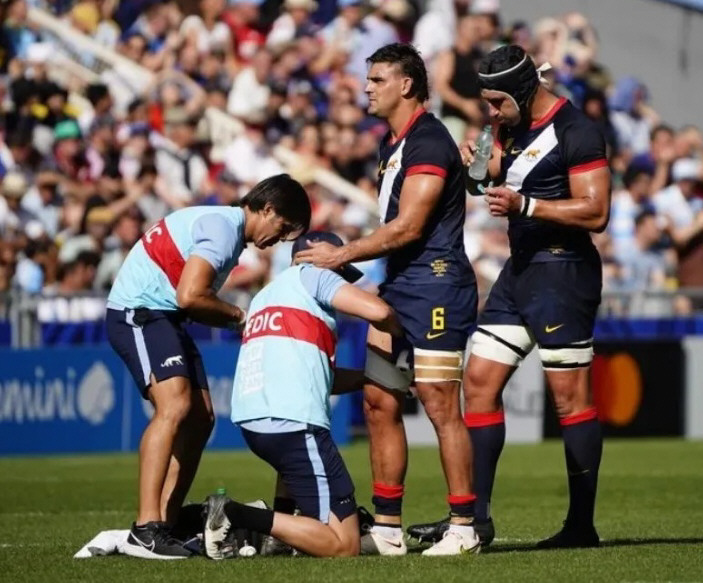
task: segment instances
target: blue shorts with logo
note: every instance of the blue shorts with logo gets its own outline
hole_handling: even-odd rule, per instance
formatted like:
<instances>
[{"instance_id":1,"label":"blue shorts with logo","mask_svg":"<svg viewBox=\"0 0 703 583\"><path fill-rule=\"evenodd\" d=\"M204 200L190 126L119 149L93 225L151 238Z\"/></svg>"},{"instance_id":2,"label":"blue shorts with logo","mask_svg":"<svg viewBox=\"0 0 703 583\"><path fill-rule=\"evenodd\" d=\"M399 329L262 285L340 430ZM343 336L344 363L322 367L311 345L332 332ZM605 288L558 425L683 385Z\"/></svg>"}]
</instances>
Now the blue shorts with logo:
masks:
<instances>
[{"instance_id":1,"label":"blue shorts with logo","mask_svg":"<svg viewBox=\"0 0 703 583\"><path fill-rule=\"evenodd\" d=\"M582 260L535 262L516 268L512 258L507 261L491 290L479 320L479 327L487 325L514 325L527 327L533 335L538 345L544 348L566 346L592 338L598 308L601 300L602 270L600 260L596 257Z\"/></svg>"},{"instance_id":2,"label":"blue shorts with logo","mask_svg":"<svg viewBox=\"0 0 703 583\"><path fill-rule=\"evenodd\" d=\"M327 525L331 512L341 521L356 512L356 502L354 496L354 485L341 456L328 430L317 426L308 425L306 430L278 433L260 433L242 428L242 433L251 451L274 468L279 474L284 483L289 494L295 501L302 515L319 520Z\"/></svg>"},{"instance_id":3,"label":"blue shorts with logo","mask_svg":"<svg viewBox=\"0 0 703 583\"><path fill-rule=\"evenodd\" d=\"M194 389L208 389L207 378L201 356L193 340L183 326L184 318L179 312L173 311L152 310L144 308L128 309L118 309L108 308L106 316L107 335L111 346L126 364L144 398L148 399L148 389L151 383L150 377L152 373L158 382L177 376L187 377Z\"/></svg>"},{"instance_id":4,"label":"blue shorts with logo","mask_svg":"<svg viewBox=\"0 0 703 583\"><path fill-rule=\"evenodd\" d=\"M394 338L393 351L395 355L404 350L415 348L430 350L450 351L465 350L468 338L476 326L478 295L475 283L460 285L429 283L423 284L391 283L380 286L380 297L394 309L405 332L405 337L401 342Z\"/></svg>"}]
</instances>

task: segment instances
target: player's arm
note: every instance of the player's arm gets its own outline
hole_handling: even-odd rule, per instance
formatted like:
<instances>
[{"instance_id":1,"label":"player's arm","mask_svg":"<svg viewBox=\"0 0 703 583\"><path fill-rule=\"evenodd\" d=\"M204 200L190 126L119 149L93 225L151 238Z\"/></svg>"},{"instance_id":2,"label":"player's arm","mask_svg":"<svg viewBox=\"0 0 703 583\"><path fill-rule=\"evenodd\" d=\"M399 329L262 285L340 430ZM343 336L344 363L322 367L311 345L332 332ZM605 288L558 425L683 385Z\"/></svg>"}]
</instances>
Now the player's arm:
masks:
<instances>
[{"instance_id":1,"label":"player's arm","mask_svg":"<svg viewBox=\"0 0 703 583\"><path fill-rule=\"evenodd\" d=\"M372 234L340 247L335 247L323 242L309 242L309 248L299 252L294 259L296 263L313 263L321 268L336 269L343 264L385 256L420 239L426 224L440 199L444 184L444 178L434 174L414 174L405 178L400 196L398 214L396 218L381 226Z\"/></svg>"},{"instance_id":2,"label":"player's arm","mask_svg":"<svg viewBox=\"0 0 703 583\"><path fill-rule=\"evenodd\" d=\"M495 216L521 216L530 217L595 232L602 232L608 224L610 205L610 170L606 166L570 175L569 180L571 198L559 200L544 200L522 195L506 187L490 187L486 189L486 198L491 213Z\"/></svg>"},{"instance_id":3,"label":"player's arm","mask_svg":"<svg viewBox=\"0 0 703 583\"><path fill-rule=\"evenodd\" d=\"M186 312L189 317L198 322L211 326L227 328L239 325L243 322L245 315L241 309L218 298L213 288L216 272L212 265L205 259L196 255L191 255L186 262L176 291L177 305Z\"/></svg>"},{"instance_id":4,"label":"player's arm","mask_svg":"<svg viewBox=\"0 0 703 583\"><path fill-rule=\"evenodd\" d=\"M532 217L572 227L576 227L595 232L601 232L606 228L609 216L611 185L609 168L605 166L597 169L569 174L569 185L572 198L561 200L534 200L534 208Z\"/></svg>"},{"instance_id":5,"label":"player's arm","mask_svg":"<svg viewBox=\"0 0 703 583\"><path fill-rule=\"evenodd\" d=\"M365 374L364 370L349 369L343 368L336 368L334 378L334 382L331 393L337 395L352 392L363 389L363 387L365 380Z\"/></svg>"},{"instance_id":6,"label":"player's arm","mask_svg":"<svg viewBox=\"0 0 703 583\"><path fill-rule=\"evenodd\" d=\"M331 300L331 304L334 309L349 315L358 317L367 321L378 330L398 336L402 335L402 329L392 308L382 299L351 284L345 284L338 289Z\"/></svg>"}]
</instances>

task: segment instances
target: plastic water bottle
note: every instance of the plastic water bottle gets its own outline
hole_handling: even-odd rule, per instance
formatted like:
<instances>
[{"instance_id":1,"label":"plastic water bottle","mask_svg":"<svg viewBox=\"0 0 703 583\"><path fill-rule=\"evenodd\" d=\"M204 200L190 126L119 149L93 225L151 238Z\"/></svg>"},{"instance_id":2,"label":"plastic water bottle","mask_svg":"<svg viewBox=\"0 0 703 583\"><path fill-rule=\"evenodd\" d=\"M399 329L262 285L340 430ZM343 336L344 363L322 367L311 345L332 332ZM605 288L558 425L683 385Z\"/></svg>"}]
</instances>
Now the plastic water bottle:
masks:
<instances>
[{"instance_id":1,"label":"plastic water bottle","mask_svg":"<svg viewBox=\"0 0 703 583\"><path fill-rule=\"evenodd\" d=\"M488 171L488 163L490 159L494 142L490 125L485 125L476 142L476 148L474 154L474 160L469 166L468 173L469 177L477 181L481 181L485 179Z\"/></svg>"}]
</instances>

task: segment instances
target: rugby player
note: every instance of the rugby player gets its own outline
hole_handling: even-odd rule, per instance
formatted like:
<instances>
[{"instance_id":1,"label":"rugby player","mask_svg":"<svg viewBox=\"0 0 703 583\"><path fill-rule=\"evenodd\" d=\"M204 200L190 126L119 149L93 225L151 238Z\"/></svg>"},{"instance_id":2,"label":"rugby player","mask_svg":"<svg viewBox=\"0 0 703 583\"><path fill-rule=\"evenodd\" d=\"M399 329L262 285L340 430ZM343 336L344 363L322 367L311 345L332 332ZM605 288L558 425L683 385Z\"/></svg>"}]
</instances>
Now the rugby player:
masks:
<instances>
[{"instance_id":1,"label":"rugby player","mask_svg":"<svg viewBox=\"0 0 703 583\"><path fill-rule=\"evenodd\" d=\"M518 46L504 46L488 54L481 62L479 73L482 97L487 104L497 140L484 185L468 184L472 194L484 192L492 215L509 217L510 257L491 290L472 340L472 349L464 376L465 420L473 444L477 526L486 544L494 537L490 503L496 468L505 438L504 414L501 396L506 382L536 343L562 430L569 487L569 508L563 527L557 534L538 543L539 548L596 547L600 541L593 523L598 473L602 450L602 433L590 393L589 372L593 354L593 331L602 288L601 260L589 233L602 231L607 226L610 204L610 177L603 134L579 109L541 86L532 59ZM437 523L409 527L410 535L435 541L447 524ZM465 163L472 163L474 144L461 145ZM489 180L500 186L489 186Z\"/></svg>"},{"instance_id":2,"label":"rugby player","mask_svg":"<svg viewBox=\"0 0 703 583\"><path fill-rule=\"evenodd\" d=\"M363 372L334 368L336 337L335 311L366 319L374 328L386 333L402 333L393 311L383 300L351 284L363 275L357 268L345 265L332 272L306 263L287 268L252 299L236 370L232 398L232 421L241 427L244 438L253 452L276 469L289 497L301 512L299 516L241 504L218 494L208 498L204 537L206 556L215 559L226 558L224 544L231 529L245 529L272 536L306 554L321 557L358 555L360 545L360 532L352 480L330 434L330 391L337 393L362 388ZM314 232L297 239L292 253L305 248L309 241L324 241L334 246L342 246L342 240L332 233Z\"/></svg>"},{"instance_id":3,"label":"rugby player","mask_svg":"<svg viewBox=\"0 0 703 583\"><path fill-rule=\"evenodd\" d=\"M475 277L462 244L465 207L464 170L459 150L444 125L423 107L429 96L426 68L416 49L406 44L393 44L380 48L367 60L370 65L366 89L370 113L387 121L391 129L381 142L378 190L381 225L374 233L339 248L320 242L300 252L295 260L333 269L350 262L382 256L388 256L386 281L380 287L380 296L395 309L404 331L404 338L391 342L391 336L373 328L369 329L364 406L370 441L375 527L361 539L363 554L405 555L407 551L401 525L402 504L407 463L407 442L402 418L403 400L413 377L417 393L438 435L441 460L447 483L451 523L448 535L424 554L444 556L479 550L479 542L472 526L474 496L471 489L470 442L462 420L459 395L463 368L463 352L476 319L477 297Z\"/></svg>"},{"instance_id":4,"label":"rugby player","mask_svg":"<svg viewBox=\"0 0 703 583\"><path fill-rule=\"evenodd\" d=\"M243 311L217 297L216 293L226 279L247 243L265 248L281 240L293 239L308 230L311 210L307 194L300 184L287 175L278 175L258 183L241 201L239 207L192 207L176 211L150 228L131 250L124 262L109 295L106 319L109 342L128 367L143 397L151 402L155 410L141 440L139 452L139 508L136 521L132 526L125 548L126 554L149 559L179 559L191 555L169 533L197 470L201 455L214 424L213 410L201 356L183 324L186 319L218 327L237 327L245 320Z\"/></svg>"}]
</instances>

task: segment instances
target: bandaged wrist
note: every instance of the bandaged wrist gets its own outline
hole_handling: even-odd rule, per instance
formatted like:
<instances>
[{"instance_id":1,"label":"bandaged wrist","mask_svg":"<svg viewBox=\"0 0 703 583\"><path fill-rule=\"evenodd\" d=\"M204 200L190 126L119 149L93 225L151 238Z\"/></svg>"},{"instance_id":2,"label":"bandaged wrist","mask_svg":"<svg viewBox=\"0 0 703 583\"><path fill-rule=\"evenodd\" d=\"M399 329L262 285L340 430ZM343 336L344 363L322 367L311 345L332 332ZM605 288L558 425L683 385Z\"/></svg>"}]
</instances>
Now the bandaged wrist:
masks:
<instances>
[{"instance_id":1,"label":"bandaged wrist","mask_svg":"<svg viewBox=\"0 0 703 583\"><path fill-rule=\"evenodd\" d=\"M533 216L536 204L536 200L534 198L524 195L523 194L520 211L520 216L529 218Z\"/></svg>"}]
</instances>

